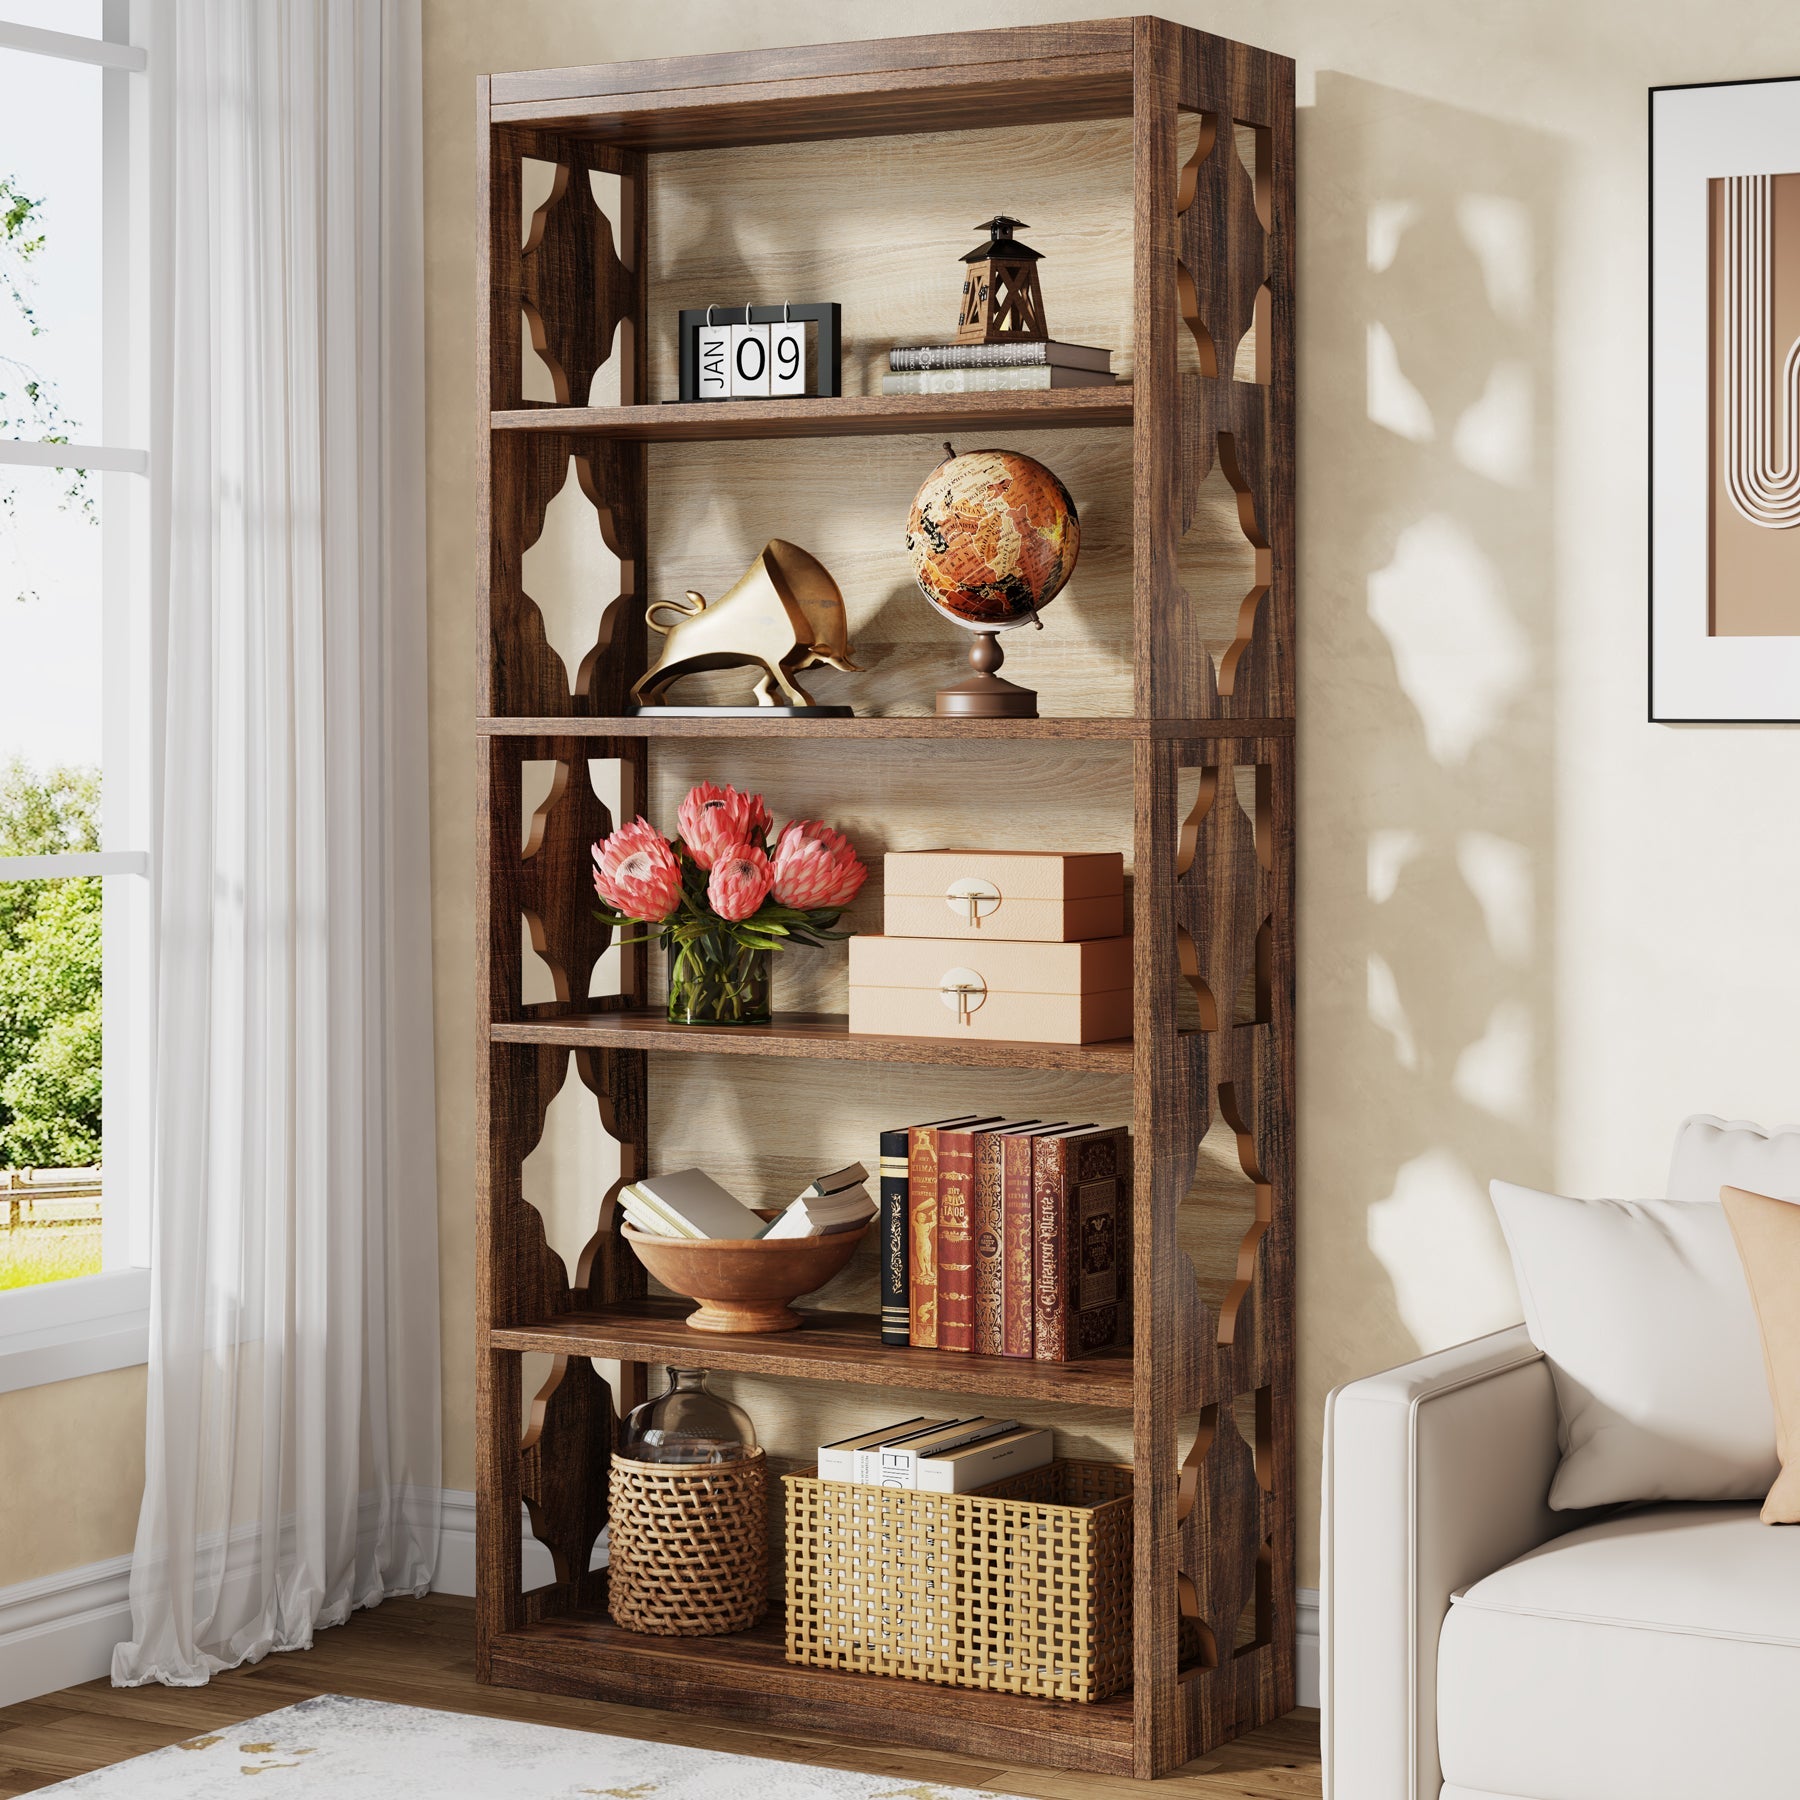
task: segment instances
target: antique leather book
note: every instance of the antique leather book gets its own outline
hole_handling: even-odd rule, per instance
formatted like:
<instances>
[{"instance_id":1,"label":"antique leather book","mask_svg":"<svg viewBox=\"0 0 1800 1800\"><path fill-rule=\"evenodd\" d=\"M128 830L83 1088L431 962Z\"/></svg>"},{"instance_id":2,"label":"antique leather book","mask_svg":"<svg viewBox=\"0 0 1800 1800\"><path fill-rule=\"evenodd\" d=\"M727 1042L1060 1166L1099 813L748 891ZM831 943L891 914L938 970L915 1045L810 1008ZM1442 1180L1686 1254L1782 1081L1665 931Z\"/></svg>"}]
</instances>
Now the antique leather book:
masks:
<instances>
[{"instance_id":1,"label":"antique leather book","mask_svg":"<svg viewBox=\"0 0 1800 1800\"><path fill-rule=\"evenodd\" d=\"M1036 1121L988 1127L974 1135L974 1169L971 1226L973 1258L973 1349L976 1354L999 1356L1003 1353L1002 1159L1006 1145L1043 1127Z\"/></svg>"},{"instance_id":2,"label":"antique leather book","mask_svg":"<svg viewBox=\"0 0 1800 1800\"><path fill-rule=\"evenodd\" d=\"M1129 1304L1130 1135L1127 1127L1117 1125L1048 1133L1033 1139L1034 1236L1036 1251L1033 1272L1033 1354L1036 1360L1064 1363L1118 1343Z\"/></svg>"},{"instance_id":3,"label":"antique leather book","mask_svg":"<svg viewBox=\"0 0 1800 1800\"><path fill-rule=\"evenodd\" d=\"M911 1130L908 1155L909 1285L909 1334L912 1347L934 1348L939 1346L938 1239L939 1195L939 1125L921 1125ZM984 1122L977 1118L958 1122L964 1124Z\"/></svg>"},{"instance_id":4,"label":"antique leather book","mask_svg":"<svg viewBox=\"0 0 1800 1800\"><path fill-rule=\"evenodd\" d=\"M964 1353L973 1349L974 1313L973 1234L972 1230L975 1153L975 1133L966 1128L941 1130L937 1135L937 1348Z\"/></svg>"}]
</instances>

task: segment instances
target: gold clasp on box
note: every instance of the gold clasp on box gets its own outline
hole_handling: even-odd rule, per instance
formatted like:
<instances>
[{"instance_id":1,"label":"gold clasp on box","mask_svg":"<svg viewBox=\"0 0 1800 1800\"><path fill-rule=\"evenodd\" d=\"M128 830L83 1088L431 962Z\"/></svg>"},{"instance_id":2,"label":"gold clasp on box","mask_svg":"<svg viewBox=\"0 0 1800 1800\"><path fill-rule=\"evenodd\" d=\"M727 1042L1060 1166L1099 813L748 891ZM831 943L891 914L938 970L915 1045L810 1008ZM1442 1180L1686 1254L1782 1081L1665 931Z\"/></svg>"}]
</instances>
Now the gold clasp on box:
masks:
<instances>
[{"instance_id":1,"label":"gold clasp on box","mask_svg":"<svg viewBox=\"0 0 1800 1800\"><path fill-rule=\"evenodd\" d=\"M968 1026L971 1022L971 1015L985 1000L988 989L984 980L977 972L959 967L946 973L940 982L940 992L946 1006L956 1011L958 1025Z\"/></svg>"},{"instance_id":2,"label":"gold clasp on box","mask_svg":"<svg viewBox=\"0 0 1800 1800\"><path fill-rule=\"evenodd\" d=\"M980 878L966 877L955 881L946 889L946 903L953 912L966 916L966 923L972 928L979 929L984 916L996 910L1001 903L1001 892L992 883Z\"/></svg>"}]
</instances>

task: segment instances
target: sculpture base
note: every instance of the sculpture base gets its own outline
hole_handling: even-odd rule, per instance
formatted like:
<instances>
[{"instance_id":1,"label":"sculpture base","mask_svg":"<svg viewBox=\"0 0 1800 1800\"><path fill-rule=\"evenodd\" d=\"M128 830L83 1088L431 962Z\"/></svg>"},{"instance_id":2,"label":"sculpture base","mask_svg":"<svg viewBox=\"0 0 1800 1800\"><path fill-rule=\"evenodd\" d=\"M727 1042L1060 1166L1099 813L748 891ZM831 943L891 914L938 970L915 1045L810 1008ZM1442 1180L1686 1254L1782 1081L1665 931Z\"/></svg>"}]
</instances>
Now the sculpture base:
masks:
<instances>
[{"instance_id":1,"label":"sculpture base","mask_svg":"<svg viewBox=\"0 0 1800 1800\"><path fill-rule=\"evenodd\" d=\"M694 718L717 717L754 719L793 718L849 718L855 716L853 707L845 705L754 705L738 706L716 705L684 706L652 704L628 704L624 710L625 716L656 716Z\"/></svg>"},{"instance_id":2,"label":"sculpture base","mask_svg":"<svg viewBox=\"0 0 1800 1800\"><path fill-rule=\"evenodd\" d=\"M943 717L1037 719L1037 693L990 673L979 673L953 687L937 691L935 703L936 716Z\"/></svg>"}]
</instances>

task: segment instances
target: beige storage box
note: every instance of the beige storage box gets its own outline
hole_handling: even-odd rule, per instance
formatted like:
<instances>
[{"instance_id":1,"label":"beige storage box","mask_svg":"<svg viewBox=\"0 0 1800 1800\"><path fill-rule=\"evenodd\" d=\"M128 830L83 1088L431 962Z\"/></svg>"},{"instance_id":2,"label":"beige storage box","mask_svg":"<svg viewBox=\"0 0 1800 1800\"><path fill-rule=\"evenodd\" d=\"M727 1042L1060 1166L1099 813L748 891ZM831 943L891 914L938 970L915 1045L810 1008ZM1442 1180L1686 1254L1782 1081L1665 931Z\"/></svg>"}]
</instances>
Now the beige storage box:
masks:
<instances>
[{"instance_id":1,"label":"beige storage box","mask_svg":"<svg viewBox=\"0 0 1800 1800\"><path fill-rule=\"evenodd\" d=\"M915 1037L1010 1040L1052 1043L1090 1043L1126 1038L1132 1034L1132 938L1119 936L1068 943L1037 943L862 935L849 939L849 1026L851 1031Z\"/></svg>"},{"instance_id":2,"label":"beige storage box","mask_svg":"<svg viewBox=\"0 0 1800 1800\"><path fill-rule=\"evenodd\" d=\"M1119 853L1012 852L950 849L886 854L884 870L884 932L893 937L992 939L1055 942L1117 937L1125 931L1123 856Z\"/></svg>"}]
</instances>

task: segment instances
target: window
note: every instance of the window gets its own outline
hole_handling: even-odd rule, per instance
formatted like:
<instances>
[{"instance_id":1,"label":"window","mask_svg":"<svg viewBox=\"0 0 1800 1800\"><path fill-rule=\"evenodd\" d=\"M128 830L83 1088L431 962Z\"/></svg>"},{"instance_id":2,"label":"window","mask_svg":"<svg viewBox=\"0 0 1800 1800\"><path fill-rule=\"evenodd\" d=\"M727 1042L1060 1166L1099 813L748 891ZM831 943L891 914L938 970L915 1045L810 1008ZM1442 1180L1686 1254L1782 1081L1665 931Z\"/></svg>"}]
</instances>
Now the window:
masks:
<instances>
[{"instance_id":1,"label":"window","mask_svg":"<svg viewBox=\"0 0 1800 1800\"><path fill-rule=\"evenodd\" d=\"M152 189L151 8L137 0L0 0L0 1390L142 1360L147 1297L152 941L153 680L158 612L150 549L156 511L149 408L160 389L150 355L159 197Z\"/></svg>"}]
</instances>

